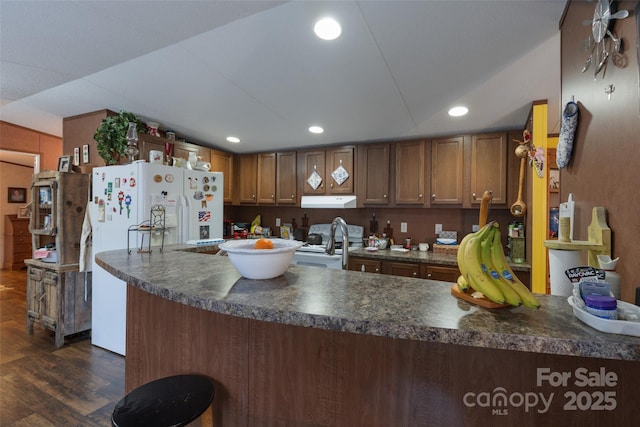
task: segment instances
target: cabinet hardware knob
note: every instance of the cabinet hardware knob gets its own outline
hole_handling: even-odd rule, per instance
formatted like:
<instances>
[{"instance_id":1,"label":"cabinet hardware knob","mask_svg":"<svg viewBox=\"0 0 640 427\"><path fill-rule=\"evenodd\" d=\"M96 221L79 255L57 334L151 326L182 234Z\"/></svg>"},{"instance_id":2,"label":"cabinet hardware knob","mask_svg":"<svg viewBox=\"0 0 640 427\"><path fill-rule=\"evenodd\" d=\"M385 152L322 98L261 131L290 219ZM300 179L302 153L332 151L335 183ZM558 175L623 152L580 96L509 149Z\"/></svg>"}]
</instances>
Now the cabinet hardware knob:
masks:
<instances>
[{"instance_id":1,"label":"cabinet hardware knob","mask_svg":"<svg viewBox=\"0 0 640 427\"><path fill-rule=\"evenodd\" d=\"M418 275L417 274L416 272L413 272L413 275L414 277Z\"/></svg>"},{"instance_id":2,"label":"cabinet hardware knob","mask_svg":"<svg viewBox=\"0 0 640 427\"><path fill-rule=\"evenodd\" d=\"M377 268L376 267L375 272L379 272L379 268Z\"/></svg>"},{"instance_id":3,"label":"cabinet hardware knob","mask_svg":"<svg viewBox=\"0 0 640 427\"><path fill-rule=\"evenodd\" d=\"M473 194L472 192L472 196L473 200L476 200L477 196L478 195L474 192Z\"/></svg>"},{"instance_id":4,"label":"cabinet hardware knob","mask_svg":"<svg viewBox=\"0 0 640 427\"><path fill-rule=\"evenodd\" d=\"M296 197L295 196L294 194L291 194L291 198L292 200Z\"/></svg>"},{"instance_id":5,"label":"cabinet hardware knob","mask_svg":"<svg viewBox=\"0 0 640 427\"><path fill-rule=\"evenodd\" d=\"M254 193L252 196L252 199L255 199L256 197L256 196Z\"/></svg>"},{"instance_id":6,"label":"cabinet hardware knob","mask_svg":"<svg viewBox=\"0 0 640 427\"><path fill-rule=\"evenodd\" d=\"M274 199L274 195L272 193L271 195L271 199Z\"/></svg>"},{"instance_id":7,"label":"cabinet hardware knob","mask_svg":"<svg viewBox=\"0 0 640 427\"><path fill-rule=\"evenodd\" d=\"M435 200L436 198L436 194L434 194L436 193L432 194L432 200Z\"/></svg>"},{"instance_id":8,"label":"cabinet hardware knob","mask_svg":"<svg viewBox=\"0 0 640 427\"><path fill-rule=\"evenodd\" d=\"M432 275L431 273L428 273L427 276L428 277L430 278Z\"/></svg>"},{"instance_id":9,"label":"cabinet hardware knob","mask_svg":"<svg viewBox=\"0 0 640 427\"><path fill-rule=\"evenodd\" d=\"M384 194L383 197L384 198L386 199L388 196L387 194Z\"/></svg>"},{"instance_id":10,"label":"cabinet hardware knob","mask_svg":"<svg viewBox=\"0 0 640 427\"><path fill-rule=\"evenodd\" d=\"M423 196L423 195L421 192L418 196L419 199L420 197L420 200Z\"/></svg>"},{"instance_id":11,"label":"cabinet hardware knob","mask_svg":"<svg viewBox=\"0 0 640 427\"><path fill-rule=\"evenodd\" d=\"M334 186L334 185L332 182L330 185L330 188L333 188Z\"/></svg>"}]
</instances>

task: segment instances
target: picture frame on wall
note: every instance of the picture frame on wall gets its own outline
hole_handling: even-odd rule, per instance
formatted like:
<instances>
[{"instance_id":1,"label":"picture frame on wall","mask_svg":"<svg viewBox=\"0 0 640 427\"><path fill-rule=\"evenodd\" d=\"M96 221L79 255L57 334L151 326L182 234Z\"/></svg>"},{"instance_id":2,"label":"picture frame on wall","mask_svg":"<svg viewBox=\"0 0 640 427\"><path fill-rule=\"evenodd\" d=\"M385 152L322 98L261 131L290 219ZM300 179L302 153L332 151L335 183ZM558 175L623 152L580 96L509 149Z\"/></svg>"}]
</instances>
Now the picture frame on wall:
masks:
<instances>
[{"instance_id":1,"label":"picture frame on wall","mask_svg":"<svg viewBox=\"0 0 640 427\"><path fill-rule=\"evenodd\" d=\"M79 147L75 147L74 149L73 164L75 165L79 165L80 163L80 149Z\"/></svg>"},{"instance_id":2,"label":"picture frame on wall","mask_svg":"<svg viewBox=\"0 0 640 427\"><path fill-rule=\"evenodd\" d=\"M84 144L82 147L82 162L85 164L89 163L89 146L88 144Z\"/></svg>"},{"instance_id":3,"label":"picture frame on wall","mask_svg":"<svg viewBox=\"0 0 640 427\"><path fill-rule=\"evenodd\" d=\"M12 187L8 187L8 203L26 203L26 188Z\"/></svg>"},{"instance_id":4,"label":"picture frame on wall","mask_svg":"<svg viewBox=\"0 0 640 427\"><path fill-rule=\"evenodd\" d=\"M30 205L25 205L27 206L21 207L19 208L17 216L19 218L29 218L30 216Z\"/></svg>"},{"instance_id":5,"label":"picture frame on wall","mask_svg":"<svg viewBox=\"0 0 640 427\"><path fill-rule=\"evenodd\" d=\"M57 170L60 172L69 172L71 167L71 157L70 155L67 155L59 157L58 162L58 166Z\"/></svg>"}]
</instances>

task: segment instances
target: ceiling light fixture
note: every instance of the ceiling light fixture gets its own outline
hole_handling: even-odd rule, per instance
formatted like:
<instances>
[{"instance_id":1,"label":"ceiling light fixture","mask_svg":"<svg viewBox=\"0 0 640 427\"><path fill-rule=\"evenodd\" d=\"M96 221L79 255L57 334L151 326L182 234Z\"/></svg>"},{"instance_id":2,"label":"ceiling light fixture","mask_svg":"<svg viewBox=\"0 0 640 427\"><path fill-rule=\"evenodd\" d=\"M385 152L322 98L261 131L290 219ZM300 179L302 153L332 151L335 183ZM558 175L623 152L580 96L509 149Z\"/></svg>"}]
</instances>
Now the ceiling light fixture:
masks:
<instances>
[{"instance_id":1,"label":"ceiling light fixture","mask_svg":"<svg viewBox=\"0 0 640 427\"><path fill-rule=\"evenodd\" d=\"M316 35L320 38L324 40L334 40L338 38L341 34L341 26L335 19L328 17L321 19L317 21L314 27L314 31Z\"/></svg>"},{"instance_id":2,"label":"ceiling light fixture","mask_svg":"<svg viewBox=\"0 0 640 427\"><path fill-rule=\"evenodd\" d=\"M316 134L321 134L325 131L324 130L322 127L318 126L311 126L308 128L309 132Z\"/></svg>"},{"instance_id":3,"label":"ceiling light fixture","mask_svg":"<svg viewBox=\"0 0 640 427\"><path fill-rule=\"evenodd\" d=\"M448 112L448 114L453 117L457 117L466 115L468 112L468 108L467 108L463 106L452 107Z\"/></svg>"},{"instance_id":4,"label":"ceiling light fixture","mask_svg":"<svg viewBox=\"0 0 640 427\"><path fill-rule=\"evenodd\" d=\"M240 139L236 137L232 136L229 136L225 139L229 142L234 143L239 143L240 141Z\"/></svg>"}]
</instances>

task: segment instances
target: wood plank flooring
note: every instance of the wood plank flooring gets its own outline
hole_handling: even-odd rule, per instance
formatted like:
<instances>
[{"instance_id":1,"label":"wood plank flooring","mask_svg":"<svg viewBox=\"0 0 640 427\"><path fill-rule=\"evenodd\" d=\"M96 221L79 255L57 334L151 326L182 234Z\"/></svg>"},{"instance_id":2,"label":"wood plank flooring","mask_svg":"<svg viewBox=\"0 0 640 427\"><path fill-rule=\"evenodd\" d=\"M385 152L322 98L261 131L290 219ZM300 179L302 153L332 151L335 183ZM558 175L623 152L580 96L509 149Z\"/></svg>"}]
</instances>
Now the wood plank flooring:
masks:
<instances>
[{"instance_id":1,"label":"wood plank flooring","mask_svg":"<svg viewBox=\"0 0 640 427\"><path fill-rule=\"evenodd\" d=\"M0 270L0 427L47 426L73 426L92 427L111 426L110 417L116 403L124 394L124 357L91 345L89 332L66 338L64 347L55 349L53 332L41 329L36 323L33 336L26 333L26 270L14 271Z\"/></svg>"}]
</instances>

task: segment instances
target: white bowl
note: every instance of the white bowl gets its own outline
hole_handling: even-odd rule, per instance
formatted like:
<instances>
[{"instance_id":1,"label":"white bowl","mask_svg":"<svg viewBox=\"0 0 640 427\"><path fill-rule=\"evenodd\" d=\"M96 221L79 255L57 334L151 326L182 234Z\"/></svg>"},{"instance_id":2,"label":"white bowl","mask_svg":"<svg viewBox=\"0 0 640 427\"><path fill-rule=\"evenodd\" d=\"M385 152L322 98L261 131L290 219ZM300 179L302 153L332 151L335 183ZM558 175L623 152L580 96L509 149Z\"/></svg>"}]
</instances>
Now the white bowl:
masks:
<instances>
[{"instance_id":1,"label":"white bowl","mask_svg":"<svg viewBox=\"0 0 640 427\"><path fill-rule=\"evenodd\" d=\"M271 239L274 244L274 249L255 249L254 246L257 240L248 239L228 241L219 245L220 249L226 251L229 258L232 264L241 275L249 279L269 279L282 275L288 268L293 258L296 249L302 246L303 242L292 240L275 238Z\"/></svg>"}]
</instances>

